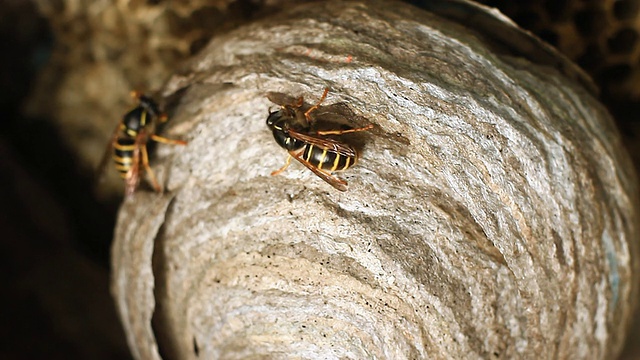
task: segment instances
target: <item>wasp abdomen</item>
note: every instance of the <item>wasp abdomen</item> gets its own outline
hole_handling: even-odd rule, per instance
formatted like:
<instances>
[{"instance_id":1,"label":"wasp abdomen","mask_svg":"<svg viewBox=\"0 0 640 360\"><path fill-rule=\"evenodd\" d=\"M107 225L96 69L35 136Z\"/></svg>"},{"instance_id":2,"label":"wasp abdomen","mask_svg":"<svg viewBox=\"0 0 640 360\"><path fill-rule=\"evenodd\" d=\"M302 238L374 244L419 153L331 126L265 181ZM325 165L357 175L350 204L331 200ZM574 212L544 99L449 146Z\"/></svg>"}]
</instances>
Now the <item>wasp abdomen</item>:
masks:
<instances>
[{"instance_id":1,"label":"wasp abdomen","mask_svg":"<svg viewBox=\"0 0 640 360\"><path fill-rule=\"evenodd\" d=\"M136 146L134 138L124 138L118 138L114 145L114 157L115 166L120 175L123 179L127 179L130 175L130 171L133 164L134 152Z\"/></svg>"},{"instance_id":2,"label":"wasp abdomen","mask_svg":"<svg viewBox=\"0 0 640 360\"><path fill-rule=\"evenodd\" d=\"M342 171L347 169L355 163L355 158L353 157L342 155L330 150L309 144L307 144L304 149L302 156L304 160L317 167L318 169L331 172L336 171Z\"/></svg>"}]
</instances>

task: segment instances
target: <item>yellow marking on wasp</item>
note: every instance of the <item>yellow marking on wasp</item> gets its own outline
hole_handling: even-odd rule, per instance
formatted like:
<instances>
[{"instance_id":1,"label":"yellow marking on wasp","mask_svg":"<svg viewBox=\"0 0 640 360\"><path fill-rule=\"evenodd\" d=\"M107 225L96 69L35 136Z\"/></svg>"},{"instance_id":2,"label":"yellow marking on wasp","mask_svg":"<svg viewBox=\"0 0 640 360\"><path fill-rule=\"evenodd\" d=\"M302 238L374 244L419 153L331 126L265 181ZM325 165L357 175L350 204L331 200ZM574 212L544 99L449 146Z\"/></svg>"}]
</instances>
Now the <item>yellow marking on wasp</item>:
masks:
<instances>
[{"instance_id":1,"label":"yellow marking on wasp","mask_svg":"<svg viewBox=\"0 0 640 360\"><path fill-rule=\"evenodd\" d=\"M131 175L129 171L125 172L119 172L119 174L121 178L126 180L126 179L130 178Z\"/></svg>"},{"instance_id":2,"label":"yellow marking on wasp","mask_svg":"<svg viewBox=\"0 0 640 360\"><path fill-rule=\"evenodd\" d=\"M147 111L145 110L143 111L142 112L141 119L140 128L143 128L146 124Z\"/></svg>"},{"instance_id":3,"label":"yellow marking on wasp","mask_svg":"<svg viewBox=\"0 0 640 360\"><path fill-rule=\"evenodd\" d=\"M121 164L118 164L114 167L120 172L126 172L130 170L130 166Z\"/></svg>"},{"instance_id":4,"label":"yellow marking on wasp","mask_svg":"<svg viewBox=\"0 0 640 360\"><path fill-rule=\"evenodd\" d=\"M311 155L313 150L313 145L308 145L307 156L305 160L305 161L309 162L310 160Z\"/></svg>"},{"instance_id":5,"label":"yellow marking on wasp","mask_svg":"<svg viewBox=\"0 0 640 360\"><path fill-rule=\"evenodd\" d=\"M349 166L350 165L351 157L347 156L346 158L346 162L342 170L346 170Z\"/></svg>"},{"instance_id":6,"label":"yellow marking on wasp","mask_svg":"<svg viewBox=\"0 0 640 360\"><path fill-rule=\"evenodd\" d=\"M113 158L116 163L123 164L129 164L133 162L133 159L129 157L123 158L125 157L115 156L114 154Z\"/></svg>"},{"instance_id":7,"label":"yellow marking on wasp","mask_svg":"<svg viewBox=\"0 0 640 360\"><path fill-rule=\"evenodd\" d=\"M123 151L133 151L136 149L136 145L135 144L129 145L124 145L116 143L114 146L115 149Z\"/></svg>"},{"instance_id":8,"label":"yellow marking on wasp","mask_svg":"<svg viewBox=\"0 0 640 360\"><path fill-rule=\"evenodd\" d=\"M337 153L335 155L335 159L333 163L333 165L330 171L333 172L336 170L339 164L339 159L340 161L341 155Z\"/></svg>"},{"instance_id":9,"label":"yellow marking on wasp","mask_svg":"<svg viewBox=\"0 0 640 360\"><path fill-rule=\"evenodd\" d=\"M322 166L325 159L327 153L327 149L323 149L323 151L321 155L320 160L317 165L318 169L322 169Z\"/></svg>"}]
</instances>

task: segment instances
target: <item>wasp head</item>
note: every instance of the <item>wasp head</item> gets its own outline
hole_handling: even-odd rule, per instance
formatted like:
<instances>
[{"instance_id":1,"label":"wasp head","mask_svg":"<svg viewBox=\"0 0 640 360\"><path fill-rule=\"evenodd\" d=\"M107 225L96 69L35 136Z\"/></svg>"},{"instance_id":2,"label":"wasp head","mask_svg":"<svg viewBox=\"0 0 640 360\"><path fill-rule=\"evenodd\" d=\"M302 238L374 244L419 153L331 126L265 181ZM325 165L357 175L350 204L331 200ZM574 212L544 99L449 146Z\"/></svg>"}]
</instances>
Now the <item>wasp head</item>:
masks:
<instances>
[{"instance_id":1,"label":"wasp head","mask_svg":"<svg viewBox=\"0 0 640 360\"><path fill-rule=\"evenodd\" d=\"M266 122L267 126L271 129L274 137L278 145L288 150L294 150L304 146L304 143L296 139L290 135L289 130L291 126L292 117L284 107L273 112L270 111Z\"/></svg>"},{"instance_id":2,"label":"wasp head","mask_svg":"<svg viewBox=\"0 0 640 360\"><path fill-rule=\"evenodd\" d=\"M139 106L146 110L152 116L156 117L160 117L162 114L158 105L153 99L147 96L140 94L138 98L140 104Z\"/></svg>"}]
</instances>

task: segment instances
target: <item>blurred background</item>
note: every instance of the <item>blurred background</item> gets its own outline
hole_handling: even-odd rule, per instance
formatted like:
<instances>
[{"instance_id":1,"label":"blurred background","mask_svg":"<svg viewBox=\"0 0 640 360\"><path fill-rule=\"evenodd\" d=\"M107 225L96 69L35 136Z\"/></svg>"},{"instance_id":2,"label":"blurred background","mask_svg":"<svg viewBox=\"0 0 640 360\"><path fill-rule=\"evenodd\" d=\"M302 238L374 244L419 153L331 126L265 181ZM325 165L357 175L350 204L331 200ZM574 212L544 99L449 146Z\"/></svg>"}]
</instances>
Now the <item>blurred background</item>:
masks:
<instances>
[{"instance_id":1,"label":"blurred background","mask_svg":"<svg viewBox=\"0 0 640 360\"><path fill-rule=\"evenodd\" d=\"M0 278L3 284L0 359L126 359L130 357L109 291L109 253L121 188L115 187L102 192L95 192L95 168L106 146L107 137L122 115L133 105L128 97L129 89L147 90L159 88L179 62L201 49L212 36L274 12L287 1L250 0L172 1L155 0L84 2L77 0L2 0L0 5L0 105L2 124L0 131ZM520 25L557 47L591 74L600 88L600 98L614 115L637 169L640 158L640 0L484 0L485 4L498 8ZM623 359L640 359L640 344L629 345ZM419 6L421 1L409 1ZM636 340L640 336L636 325Z\"/></svg>"},{"instance_id":2,"label":"blurred background","mask_svg":"<svg viewBox=\"0 0 640 360\"><path fill-rule=\"evenodd\" d=\"M33 88L35 78L52 54L54 39L47 20L39 15L34 3L29 1L10 0L0 2L0 110L2 120L0 135L0 274L3 283L1 332L0 359L126 359L130 355L108 291L109 249L117 205L116 201L97 201L92 195L92 175L88 169L78 166L77 159L50 118L26 116L26 100ZM92 121L92 113L85 113L86 121Z\"/></svg>"}]
</instances>

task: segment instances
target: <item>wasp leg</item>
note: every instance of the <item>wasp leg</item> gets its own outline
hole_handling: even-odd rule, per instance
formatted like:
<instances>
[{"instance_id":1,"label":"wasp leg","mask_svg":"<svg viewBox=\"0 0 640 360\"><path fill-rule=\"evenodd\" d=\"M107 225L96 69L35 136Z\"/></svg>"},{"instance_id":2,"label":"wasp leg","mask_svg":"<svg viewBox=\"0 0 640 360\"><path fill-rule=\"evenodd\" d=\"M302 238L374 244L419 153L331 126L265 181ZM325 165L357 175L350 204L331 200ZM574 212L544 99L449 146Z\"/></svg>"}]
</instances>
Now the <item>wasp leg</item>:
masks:
<instances>
[{"instance_id":1,"label":"wasp leg","mask_svg":"<svg viewBox=\"0 0 640 360\"><path fill-rule=\"evenodd\" d=\"M181 140L171 139L163 137L154 134L150 136L151 139L157 142L168 144L177 145L185 145L188 143L185 141Z\"/></svg>"},{"instance_id":2,"label":"wasp leg","mask_svg":"<svg viewBox=\"0 0 640 360\"><path fill-rule=\"evenodd\" d=\"M146 145L142 145L141 148L143 166L145 167L145 170L148 174L154 188L157 192L162 192L162 188L158 183L154 174L149 164L148 154L147 150Z\"/></svg>"},{"instance_id":3,"label":"wasp leg","mask_svg":"<svg viewBox=\"0 0 640 360\"><path fill-rule=\"evenodd\" d=\"M307 110L304 114L305 117L310 124L311 122L310 113L316 110L326 98L327 95L329 91L329 88L325 88L323 94L318 102L313 106Z\"/></svg>"},{"instance_id":4,"label":"wasp leg","mask_svg":"<svg viewBox=\"0 0 640 360\"><path fill-rule=\"evenodd\" d=\"M289 165L290 165L292 157L290 154L287 158L285 165L279 169L272 172L271 175L274 176L279 174L286 170Z\"/></svg>"},{"instance_id":5,"label":"wasp leg","mask_svg":"<svg viewBox=\"0 0 640 360\"><path fill-rule=\"evenodd\" d=\"M340 135L348 133L352 133L357 132L370 130L370 129L374 128L374 124L370 124L364 127L342 130L337 130L317 131L316 134L319 135Z\"/></svg>"}]
</instances>

